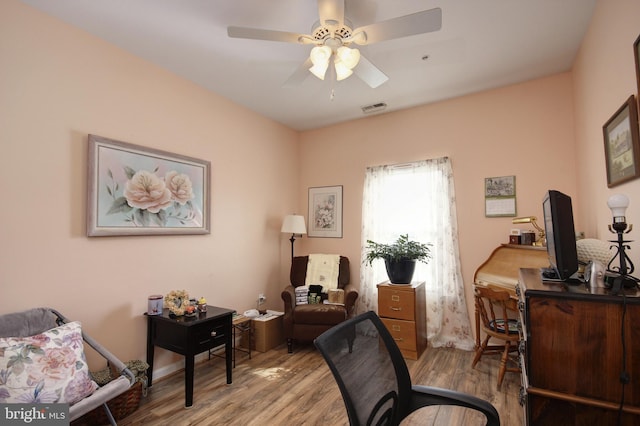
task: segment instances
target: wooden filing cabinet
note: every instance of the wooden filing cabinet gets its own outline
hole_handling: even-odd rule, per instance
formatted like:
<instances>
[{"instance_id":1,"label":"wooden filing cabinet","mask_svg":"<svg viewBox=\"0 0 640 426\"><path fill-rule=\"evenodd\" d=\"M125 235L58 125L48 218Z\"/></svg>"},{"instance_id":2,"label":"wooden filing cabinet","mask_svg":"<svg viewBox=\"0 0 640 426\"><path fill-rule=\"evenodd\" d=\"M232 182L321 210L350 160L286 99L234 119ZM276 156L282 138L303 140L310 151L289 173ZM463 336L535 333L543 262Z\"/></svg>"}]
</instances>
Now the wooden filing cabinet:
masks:
<instances>
[{"instance_id":1,"label":"wooden filing cabinet","mask_svg":"<svg viewBox=\"0 0 640 426\"><path fill-rule=\"evenodd\" d=\"M404 285L396 285L385 282L377 285L378 291L378 314L385 325L395 340L404 357L415 360L419 358L426 348L427 344L426 331L426 312L425 283L421 282Z\"/></svg>"}]
</instances>

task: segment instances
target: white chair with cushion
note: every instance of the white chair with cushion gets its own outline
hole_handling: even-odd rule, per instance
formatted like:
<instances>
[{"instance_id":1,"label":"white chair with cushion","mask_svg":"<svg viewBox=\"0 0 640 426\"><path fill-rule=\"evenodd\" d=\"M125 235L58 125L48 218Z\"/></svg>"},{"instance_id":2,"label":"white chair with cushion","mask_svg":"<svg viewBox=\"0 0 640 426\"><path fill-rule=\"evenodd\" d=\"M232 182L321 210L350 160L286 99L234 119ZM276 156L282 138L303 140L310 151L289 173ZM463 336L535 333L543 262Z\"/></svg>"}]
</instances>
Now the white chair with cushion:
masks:
<instances>
[{"instance_id":1,"label":"white chair with cushion","mask_svg":"<svg viewBox=\"0 0 640 426\"><path fill-rule=\"evenodd\" d=\"M26 311L0 315L0 369L5 379L0 384L0 403L69 403L69 421L77 419L97 407L103 406L108 419L112 425L116 423L106 403L110 400L128 390L135 382L135 377L125 364L81 330L81 324L76 321L71 322L60 313L50 308L37 308ZM100 388L90 376L84 352L86 343L102 356L115 371L119 372L119 377ZM25 362L15 362L20 358Z\"/></svg>"}]
</instances>

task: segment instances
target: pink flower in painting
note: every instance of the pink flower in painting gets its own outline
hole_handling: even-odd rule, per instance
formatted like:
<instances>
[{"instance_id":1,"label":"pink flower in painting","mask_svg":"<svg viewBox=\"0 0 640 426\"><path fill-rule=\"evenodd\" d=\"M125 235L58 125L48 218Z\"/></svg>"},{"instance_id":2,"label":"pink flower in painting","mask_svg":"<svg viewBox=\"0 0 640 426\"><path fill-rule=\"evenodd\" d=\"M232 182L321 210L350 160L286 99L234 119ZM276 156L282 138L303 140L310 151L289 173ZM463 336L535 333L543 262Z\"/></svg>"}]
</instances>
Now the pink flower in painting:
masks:
<instances>
[{"instance_id":1,"label":"pink flower in painting","mask_svg":"<svg viewBox=\"0 0 640 426\"><path fill-rule=\"evenodd\" d=\"M190 179L187 175L179 173L175 171L170 171L165 176L165 184L172 193L174 201L178 202L180 205L184 205L194 197L192 189L192 183Z\"/></svg>"},{"instance_id":2,"label":"pink flower in painting","mask_svg":"<svg viewBox=\"0 0 640 426\"><path fill-rule=\"evenodd\" d=\"M143 210L147 210L151 213L156 213L170 206L172 202L172 195L170 190L166 187L165 182L154 174L144 170L136 172L134 176L125 183L124 196L131 207L135 207Z\"/></svg>"}]
</instances>

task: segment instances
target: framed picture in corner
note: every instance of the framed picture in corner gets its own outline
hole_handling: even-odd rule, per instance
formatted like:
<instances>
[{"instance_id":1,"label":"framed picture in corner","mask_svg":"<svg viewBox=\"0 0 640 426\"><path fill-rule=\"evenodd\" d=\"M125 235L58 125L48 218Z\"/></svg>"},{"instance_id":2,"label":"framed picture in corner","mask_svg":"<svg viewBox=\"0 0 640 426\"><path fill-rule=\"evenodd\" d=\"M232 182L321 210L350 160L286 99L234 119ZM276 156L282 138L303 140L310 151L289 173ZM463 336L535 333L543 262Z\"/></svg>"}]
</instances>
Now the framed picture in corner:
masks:
<instances>
[{"instance_id":1,"label":"framed picture in corner","mask_svg":"<svg viewBox=\"0 0 640 426\"><path fill-rule=\"evenodd\" d=\"M326 186L324 187L313 187L309 188L308 201L309 205L308 218L308 237L342 238L342 212L343 190L343 186Z\"/></svg>"},{"instance_id":2,"label":"framed picture in corner","mask_svg":"<svg viewBox=\"0 0 640 426\"><path fill-rule=\"evenodd\" d=\"M613 187L636 178L640 176L640 148L638 136L638 122L637 107L635 96L631 95L626 101L603 126L604 142L607 178L607 184L609 188Z\"/></svg>"}]
</instances>

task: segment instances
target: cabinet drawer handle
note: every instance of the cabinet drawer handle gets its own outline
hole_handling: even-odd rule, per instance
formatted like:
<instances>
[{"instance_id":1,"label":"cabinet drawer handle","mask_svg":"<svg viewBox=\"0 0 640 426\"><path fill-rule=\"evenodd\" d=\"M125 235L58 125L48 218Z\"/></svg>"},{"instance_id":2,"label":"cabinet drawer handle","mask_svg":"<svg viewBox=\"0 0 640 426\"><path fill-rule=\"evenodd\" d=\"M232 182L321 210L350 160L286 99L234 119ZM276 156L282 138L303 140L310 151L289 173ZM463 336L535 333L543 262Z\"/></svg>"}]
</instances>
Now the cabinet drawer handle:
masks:
<instances>
[{"instance_id":1,"label":"cabinet drawer handle","mask_svg":"<svg viewBox=\"0 0 640 426\"><path fill-rule=\"evenodd\" d=\"M401 331L401 327L397 325L393 325L392 328L393 331Z\"/></svg>"},{"instance_id":2,"label":"cabinet drawer handle","mask_svg":"<svg viewBox=\"0 0 640 426\"><path fill-rule=\"evenodd\" d=\"M400 296L396 295L392 295L391 298L391 300L395 302L399 302L400 300Z\"/></svg>"},{"instance_id":3,"label":"cabinet drawer handle","mask_svg":"<svg viewBox=\"0 0 640 426\"><path fill-rule=\"evenodd\" d=\"M518 309L520 312L524 312L524 303L521 301L519 301L517 305L518 305Z\"/></svg>"},{"instance_id":4,"label":"cabinet drawer handle","mask_svg":"<svg viewBox=\"0 0 640 426\"><path fill-rule=\"evenodd\" d=\"M401 311L401 307L390 307L391 310L396 311Z\"/></svg>"},{"instance_id":5,"label":"cabinet drawer handle","mask_svg":"<svg viewBox=\"0 0 640 426\"><path fill-rule=\"evenodd\" d=\"M213 337L217 336L217 332L216 331L212 331L210 334L212 338Z\"/></svg>"}]
</instances>

